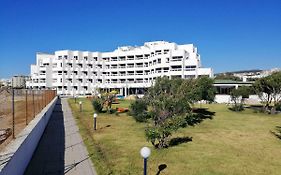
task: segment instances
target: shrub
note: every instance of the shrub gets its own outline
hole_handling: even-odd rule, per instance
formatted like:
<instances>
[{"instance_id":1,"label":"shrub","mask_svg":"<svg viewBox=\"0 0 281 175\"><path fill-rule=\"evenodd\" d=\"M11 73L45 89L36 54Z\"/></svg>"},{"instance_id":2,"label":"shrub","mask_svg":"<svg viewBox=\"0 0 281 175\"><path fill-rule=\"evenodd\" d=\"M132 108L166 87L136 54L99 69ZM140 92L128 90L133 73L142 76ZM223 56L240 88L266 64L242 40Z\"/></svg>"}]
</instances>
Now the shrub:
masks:
<instances>
[{"instance_id":1,"label":"shrub","mask_svg":"<svg viewBox=\"0 0 281 175\"><path fill-rule=\"evenodd\" d=\"M96 112L98 113L102 112L103 106L102 101L99 99L94 99L92 102L93 107Z\"/></svg>"},{"instance_id":2,"label":"shrub","mask_svg":"<svg viewBox=\"0 0 281 175\"><path fill-rule=\"evenodd\" d=\"M230 109L230 110L238 112L239 111L243 111L244 109L244 108L243 104L235 104L237 105L233 105Z\"/></svg>"},{"instance_id":3,"label":"shrub","mask_svg":"<svg viewBox=\"0 0 281 175\"><path fill-rule=\"evenodd\" d=\"M277 111L281 111L281 101L279 104L278 102L275 106Z\"/></svg>"},{"instance_id":4,"label":"shrub","mask_svg":"<svg viewBox=\"0 0 281 175\"><path fill-rule=\"evenodd\" d=\"M114 109L111 108L106 111L108 112L106 113L113 114L118 112Z\"/></svg>"},{"instance_id":5,"label":"shrub","mask_svg":"<svg viewBox=\"0 0 281 175\"><path fill-rule=\"evenodd\" d=\"M129 115L133 116L136 121L139 122L143 122L147 121L148 118L150 118L148 113L147 110L147 104L142 99L138 99L133 102L132 102L130 106L130 110Z\"/></svg>"}]
</instances>

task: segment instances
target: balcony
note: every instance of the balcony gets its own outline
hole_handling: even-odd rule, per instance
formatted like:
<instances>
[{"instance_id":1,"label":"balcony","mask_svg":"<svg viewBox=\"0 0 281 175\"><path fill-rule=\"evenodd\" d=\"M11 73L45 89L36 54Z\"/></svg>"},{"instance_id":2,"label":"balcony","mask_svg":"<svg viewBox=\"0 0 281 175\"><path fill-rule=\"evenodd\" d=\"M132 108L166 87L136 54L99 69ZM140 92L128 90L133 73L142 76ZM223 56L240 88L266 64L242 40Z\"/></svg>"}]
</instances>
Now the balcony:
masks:
<instances>
[{"instance_id":1,"label":"balcony","mask_svg":"<svg viewBox=\"0 0 281 175\"><path fill-rule=\"evenodd\" d=\"M182 69L180 68L176 69L172 69L169 71L182 71Z\"/></svg>"}]
</instances>

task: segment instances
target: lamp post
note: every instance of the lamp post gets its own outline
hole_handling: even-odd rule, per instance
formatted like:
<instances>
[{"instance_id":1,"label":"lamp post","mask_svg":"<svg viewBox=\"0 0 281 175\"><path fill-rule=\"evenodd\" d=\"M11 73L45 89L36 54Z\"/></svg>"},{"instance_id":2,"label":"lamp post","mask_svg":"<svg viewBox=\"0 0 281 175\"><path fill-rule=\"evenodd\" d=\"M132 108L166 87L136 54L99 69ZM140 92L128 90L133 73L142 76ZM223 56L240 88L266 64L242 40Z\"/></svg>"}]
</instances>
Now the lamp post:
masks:
<instances>
[{"instance_id":1,"label":"lamp post","mask_svg":"<svg viewBox=\"0 0 281 175\"><path fill-rule=\"evenodd\" d=\"M76 105L77 96L75 94L74 99L75 99L75 103Z\"/></svg>"},{"instance_id":2,"label":"lamp post","mask_svg":"<svg viewBox=\"0 0 281 175\"><path fill-rule=\"evenodd\" d=\"M82 103L83 102L79 101L80 112L82 112Z\"/></svg>"},{"instance_id":3,"label":"lamp post","mask_svg":"<svg viewBox=\"0 0 281 175\"><path fill-rule=\"evenodd\" d=\"M96 119L98 115L96 114L98 113L94 113L93 115L94 121L94 130L96 130Z\"/></svg>"},{"instance_id":4,"label":"lamp post","mask_svg":"<svg viewBox=\"0 0 281 175\"><path fill-rule=\"evenodd\" d=\"M144 158L144 173L142 174L147 175L147 160L151 153L151 150L147 147L143 147L140 151L141 156Z\"/></svg>"}]
</instances>

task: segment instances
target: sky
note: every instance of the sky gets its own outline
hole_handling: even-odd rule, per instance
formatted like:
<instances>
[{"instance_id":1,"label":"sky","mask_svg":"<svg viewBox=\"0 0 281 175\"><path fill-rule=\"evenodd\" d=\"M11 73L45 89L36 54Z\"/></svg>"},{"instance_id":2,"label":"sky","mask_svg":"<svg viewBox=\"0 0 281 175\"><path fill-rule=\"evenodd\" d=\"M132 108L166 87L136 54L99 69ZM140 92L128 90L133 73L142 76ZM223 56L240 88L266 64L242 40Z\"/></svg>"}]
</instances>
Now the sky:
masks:
<instances>
[{"instance_id":1,"label":"sky","mask_svg":"<svg viewBox=\"0 0 281 175\"><path fill-rule=\"evenodd\" d=\"M281 67L281 0L0 0L0 78L6 78L21 74L30 75L30 65L36 63L35 52L43 52L52 53L57 50L68 49L72 50L105 51L113 51L119 46L129 45L140 46L145 42L150 41L163 40L180 44L186 44L193 43L198 48L203 67L212 67L215 73L249 69L267 69Z\"/></svg>"}]
</instances>

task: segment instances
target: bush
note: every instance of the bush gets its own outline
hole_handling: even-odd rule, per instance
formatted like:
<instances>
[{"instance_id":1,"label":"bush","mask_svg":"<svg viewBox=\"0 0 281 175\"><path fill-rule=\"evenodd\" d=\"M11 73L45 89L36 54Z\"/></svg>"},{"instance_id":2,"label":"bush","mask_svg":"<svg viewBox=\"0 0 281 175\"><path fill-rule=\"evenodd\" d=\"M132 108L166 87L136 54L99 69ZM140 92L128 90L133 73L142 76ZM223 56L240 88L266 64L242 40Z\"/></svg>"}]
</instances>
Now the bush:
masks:
<instances>
[{"instance_id":1,"label":"bush","mask_svg":"<svg viewBox=\"0 0 281 175\"><path fill-rule=\"evenodd\" d=\"M92 102L93 107L96 112L98 113L102 112L103 107L102 102L100 99L94 99Z\"/></svg>"},{"instance_id":2,"label":"bush","mask_svg":"<svg viewBox=\"0 0 281 175\"><path fill-rule=\"evenodd\" d=\"M136 121L139 122L146 122L149 117L150 119L150 117L147 111L147 104L142 99L138 99L133 102L132 102L130 106L130 110L129 115L133 116Z\"/></svg>"},{"instance_id":3,"label":"bush","mask_svg":"<svg viewBox=\"0 0 281 175\"><path fill-rule=\"evenodd\" d=\"M117 110L111 108L109 109L108 109L107 113L112 114L117 113Z\"/></svg>"},{"instance_id":4,"label":"bush","mask_svg":"<svg viewBox=\"0 0 281 175\"><path fill-rule=\"evenodd\" d=\"M279 103L277 103L276 106L275 106L277 111L281 111L281 102Z\"/></svg>"},{"instance_id":5,"label":"bush","mask_svg":"<svg viewBox=\"0 0 281 175\"><path fill-rule=\"evenodd\" d=\"M240 112L238 111L243 111L244 109L244 108L243 104L236 104L234 105L230 108L229 109L233 111Z\"/></svg>"}]
</instances>

